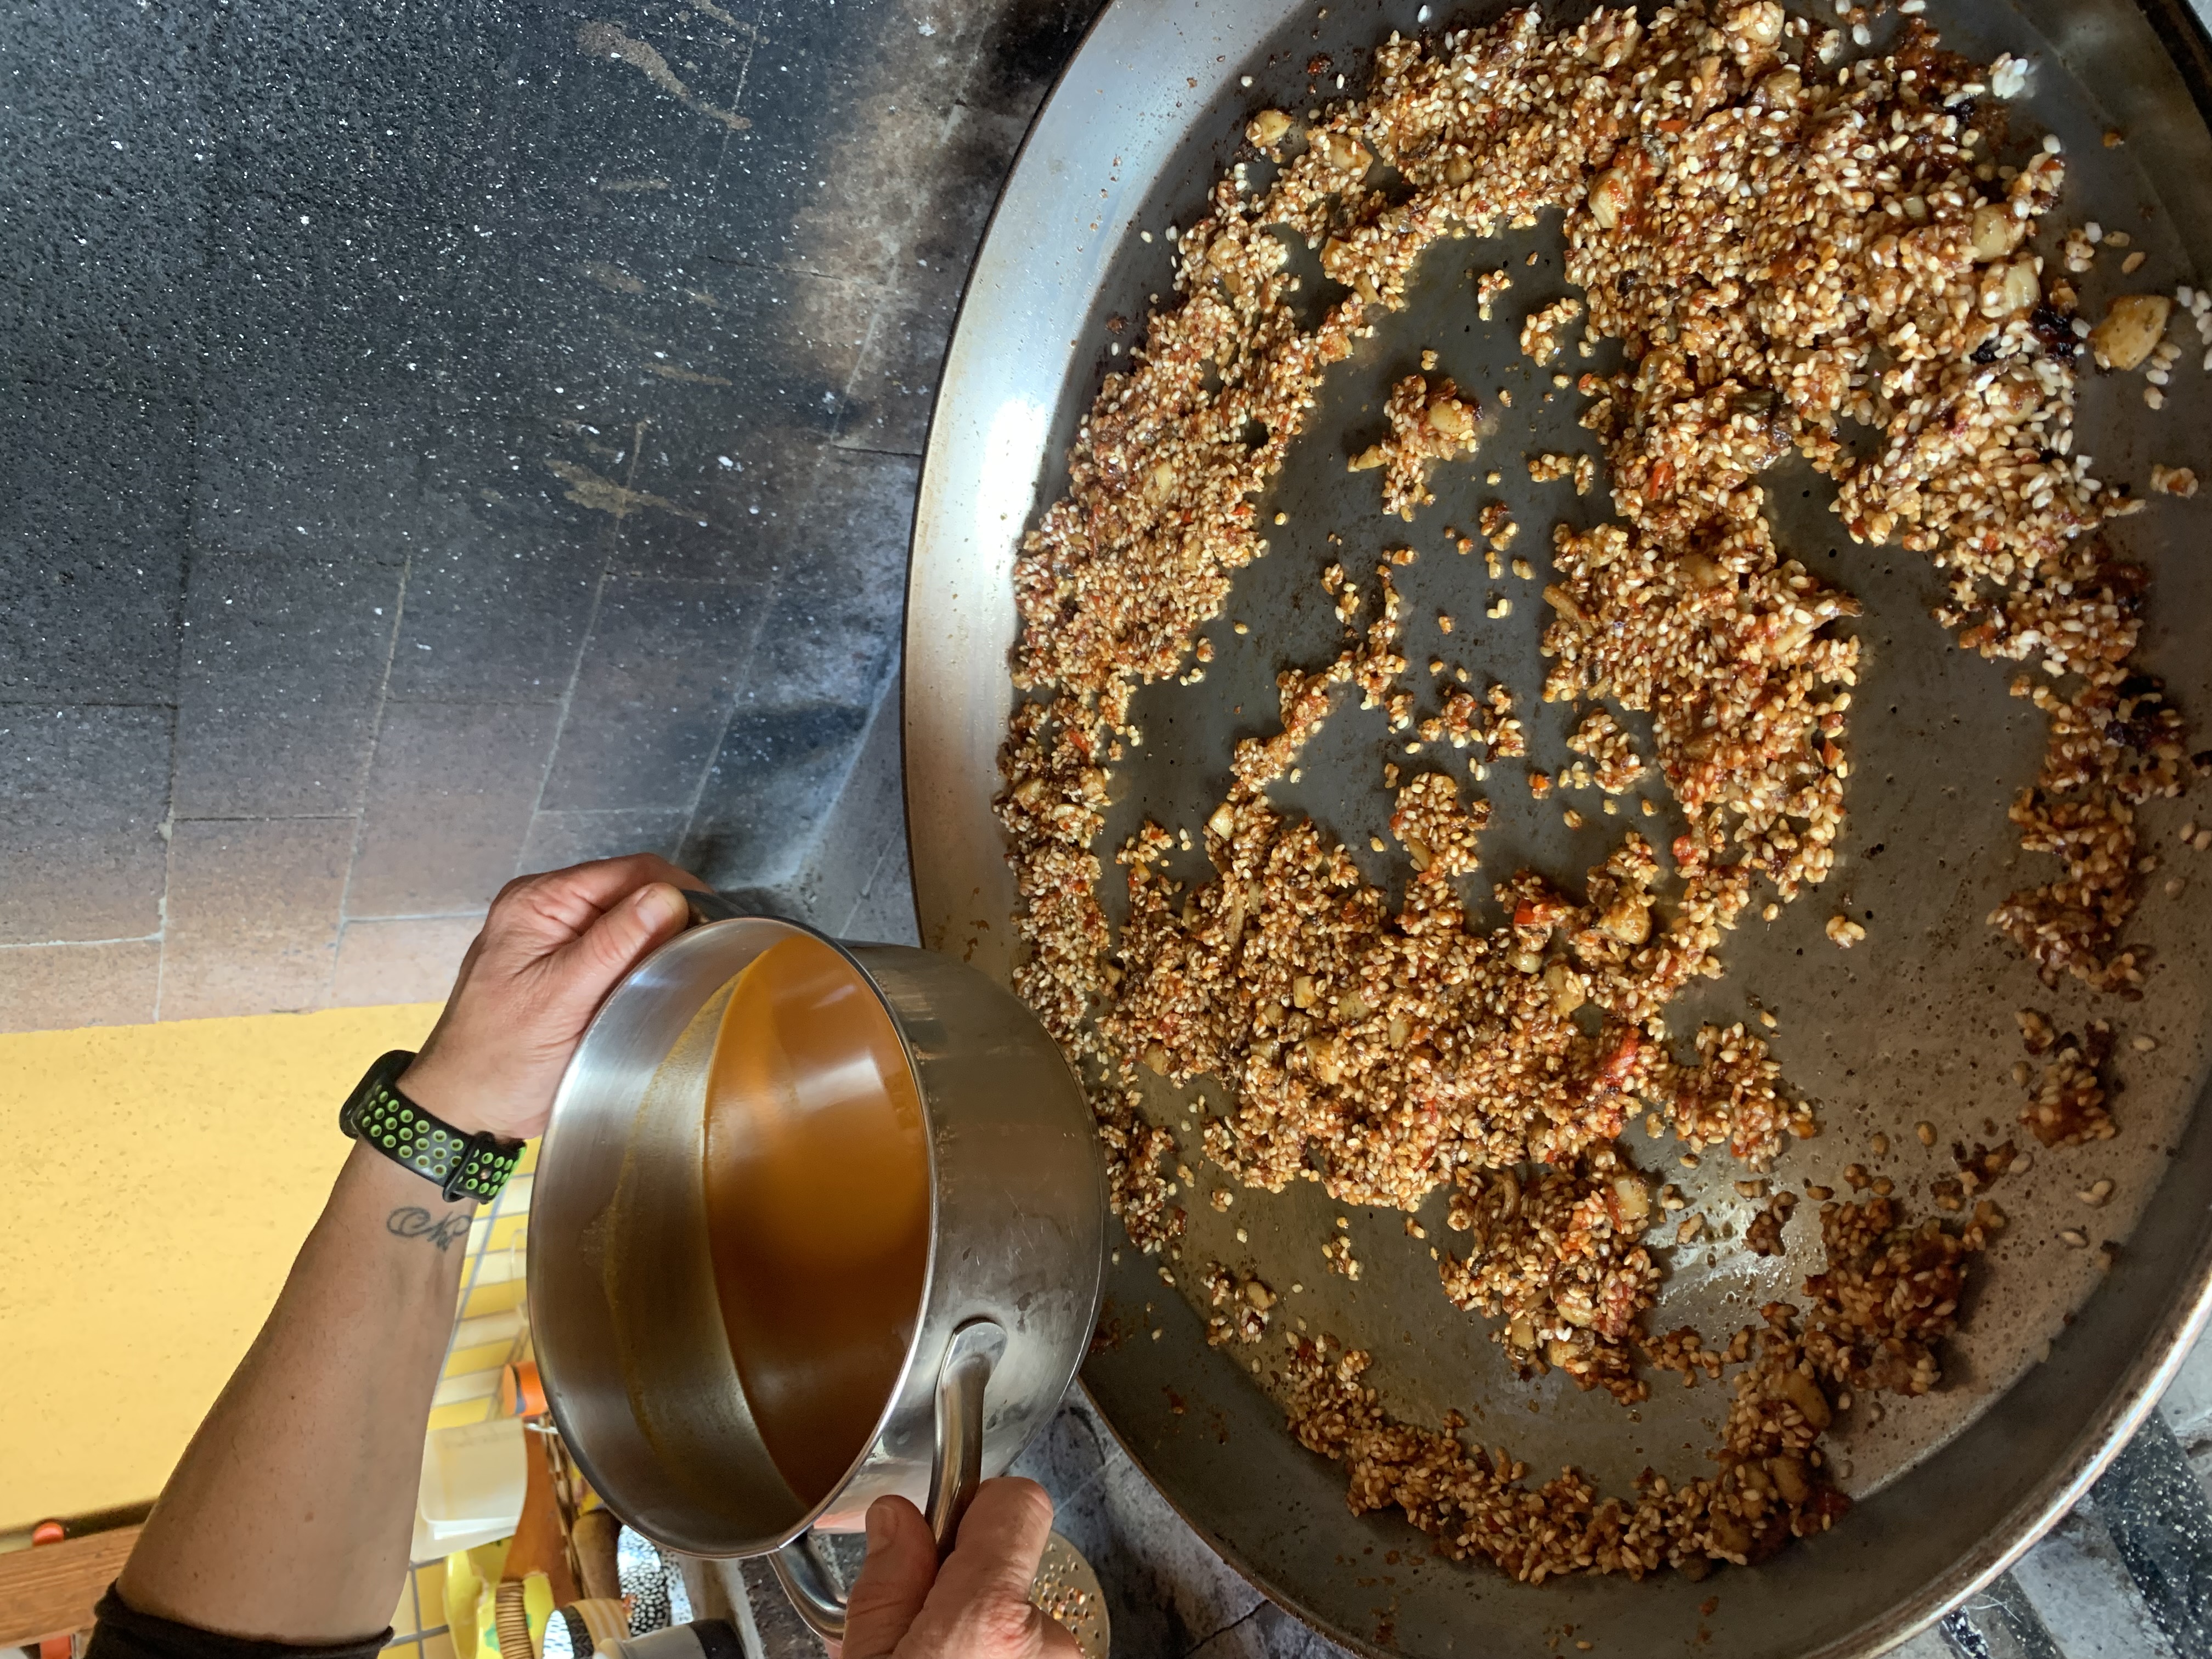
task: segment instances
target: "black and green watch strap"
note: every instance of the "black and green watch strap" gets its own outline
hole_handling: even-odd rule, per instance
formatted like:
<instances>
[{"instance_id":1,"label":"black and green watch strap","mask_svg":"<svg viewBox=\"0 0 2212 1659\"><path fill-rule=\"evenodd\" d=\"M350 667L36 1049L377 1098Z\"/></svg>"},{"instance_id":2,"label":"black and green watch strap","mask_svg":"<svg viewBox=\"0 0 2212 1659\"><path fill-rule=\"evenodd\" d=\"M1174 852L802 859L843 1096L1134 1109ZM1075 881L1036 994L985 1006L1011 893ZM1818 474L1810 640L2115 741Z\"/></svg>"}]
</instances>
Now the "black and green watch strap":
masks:
<instances>
[{"instance_id":1,"label":"black and green watch strap","mask_svg":"<svg viewBox=\"0 0 2212 1659\"><path fill-rule=\"evenodd\" d=\"M397 1079L416 1056L410 1051L393 1050L377 1059L340 1110L340 1127L349 1138L364 1140L394 1161L438 1185L448 1202L467 1197L487 1202L496 1195L519 1165L524 1143L497 1139L486 1132L465 1133L447 1124L408 1098L397 1086Z\"/></svg>"}]
</instances>

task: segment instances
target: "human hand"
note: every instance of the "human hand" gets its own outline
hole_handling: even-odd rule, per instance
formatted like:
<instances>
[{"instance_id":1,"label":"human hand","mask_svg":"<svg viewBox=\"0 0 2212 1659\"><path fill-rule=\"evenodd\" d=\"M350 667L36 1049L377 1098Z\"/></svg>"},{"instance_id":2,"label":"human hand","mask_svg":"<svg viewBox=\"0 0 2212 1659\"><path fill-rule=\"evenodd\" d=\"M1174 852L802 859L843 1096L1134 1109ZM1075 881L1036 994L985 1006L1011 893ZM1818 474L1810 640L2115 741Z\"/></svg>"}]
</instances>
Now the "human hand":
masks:
<instances>
[{"instance_id":1,"label":"human hand","mask_svg":"<svg viewBox=\"0 0 2212 1659\"><path fill-rule=\"evenodd\" d=\"M1030 1588L1050 1534L1054 1506L1042 1487L1026 1479L1002 1478L983 1482L961 1522L955 1548L940 1567L930 1527L913 1504L896 1497L879 1498L867 1511L867 1559L849 1594L847 1632L839 1659L1079 1659L1080 1650L1069 1632L1029 1601Z\"/></svg>"},{"instance_id":2,"label":"human hand","mask_svg":"<svg viewBox=\"0 0 2212 1659\"><path fill-rule=\"evenodd\" d=\"M698 878L653 854L635 854L519 878L501 889L460 967L453 991L423 1048L398 1081L404 1091L428 1110L465 1131L485 1130L503 1138L526 1139L542 1132L562 1075L584 1030L613 987L652 949L682 929L688 909L677 888L703 888Z\"/></svg>"}]
</instances>

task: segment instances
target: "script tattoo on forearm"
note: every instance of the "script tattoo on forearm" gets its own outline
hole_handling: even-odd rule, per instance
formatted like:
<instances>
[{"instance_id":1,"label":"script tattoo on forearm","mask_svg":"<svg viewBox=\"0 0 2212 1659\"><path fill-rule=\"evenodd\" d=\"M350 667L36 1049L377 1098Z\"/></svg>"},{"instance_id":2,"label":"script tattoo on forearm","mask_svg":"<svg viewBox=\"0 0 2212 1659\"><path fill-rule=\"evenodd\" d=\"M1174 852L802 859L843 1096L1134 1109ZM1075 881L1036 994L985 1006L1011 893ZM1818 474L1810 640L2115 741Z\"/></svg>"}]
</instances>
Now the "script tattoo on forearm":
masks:
<instances>
[{"instance_id":1,"label":"script tattoo on forearm","mask_svg":"<svg viewBox=\"0 0 2212 1659\"><path fill-rule=\"evenodd\" d=\"M386 1231L398 1237L426 1239L442 1253L453 1243L466 1239L471 1217L465 1210L435 1218L430 1211L422 1206L403 1206L394 1209L386 1218Z\"/></svg>"}]
</instances>

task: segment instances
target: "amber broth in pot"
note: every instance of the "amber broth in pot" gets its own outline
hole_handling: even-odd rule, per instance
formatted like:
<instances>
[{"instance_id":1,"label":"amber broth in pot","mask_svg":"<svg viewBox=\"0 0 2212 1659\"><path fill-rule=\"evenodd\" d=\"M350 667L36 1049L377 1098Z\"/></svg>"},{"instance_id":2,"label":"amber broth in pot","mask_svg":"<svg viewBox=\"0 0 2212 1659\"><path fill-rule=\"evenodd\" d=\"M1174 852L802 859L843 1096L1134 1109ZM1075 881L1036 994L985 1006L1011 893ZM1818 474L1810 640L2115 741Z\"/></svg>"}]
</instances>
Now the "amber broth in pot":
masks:
<instances>
[{"instance_id":1,"label":"amber broth in pot","mask_svg":"<svg viewBox=\"0 0 2212 1659\"><path fill-rule=\"evenodd\" d=\"M918 1317L927 1264L931 1205L926 1130L916 1084L890 1017L858 971L829 945L799 935L766 950L738 975L721 1020L708 1076L705 1110L705 1202L719 1302L736 1368L768 1451L798 1496L810 1506L827 1497L866 1448L895 1388Z\"/></svg>"}]
</instances>

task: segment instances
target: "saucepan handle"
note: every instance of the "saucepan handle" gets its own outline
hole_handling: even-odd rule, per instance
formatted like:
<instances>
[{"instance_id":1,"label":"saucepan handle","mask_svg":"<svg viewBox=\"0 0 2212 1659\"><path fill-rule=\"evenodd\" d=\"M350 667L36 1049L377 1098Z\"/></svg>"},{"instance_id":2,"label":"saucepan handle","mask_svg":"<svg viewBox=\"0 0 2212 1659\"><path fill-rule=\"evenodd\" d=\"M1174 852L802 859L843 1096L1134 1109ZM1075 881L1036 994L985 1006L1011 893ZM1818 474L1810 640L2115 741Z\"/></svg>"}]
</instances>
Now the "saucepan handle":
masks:
<instances>
[{"instance_id":1,"label":"saucepan handle","mask_svg":"<svg viewBox=\"0 0 2212 1659\"><path fill-rule=\"evenodd\" d=\"M690 889L678 889L688 905L690 926L702 926L709 922L735 919L745 915L719 892Z\"/></svg>"},{"instance_id":2,"label":"saucepan handle","mask_svg":"<svg viewBox=\"0 0 2212 1659\"><path fill-rule=\"evenodd\" d=\"M985 1389L1007 1345L1005 1329L988 1318L976 1318L958 1327L949 1343L939 1372L935 1401L935 1438L930 1486L925 1512L937 1541L940 1560L952 1549L961 1520L981 1481ZM811 1528L773 1553L769 1562L797 1613L815 1632L828 1640L842 1641L846 1626L846 1596L821 1542Z\"/></svg>"}]
</instances>

